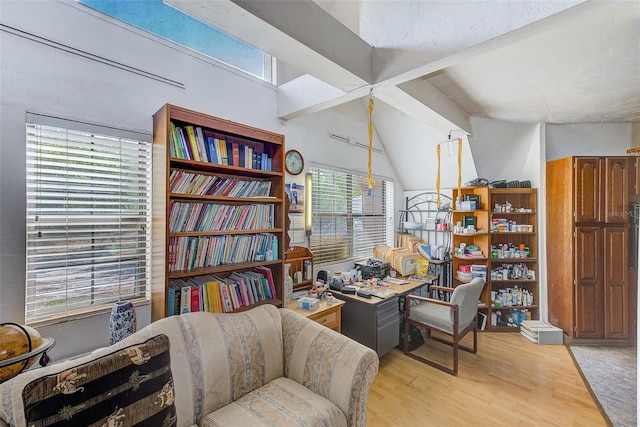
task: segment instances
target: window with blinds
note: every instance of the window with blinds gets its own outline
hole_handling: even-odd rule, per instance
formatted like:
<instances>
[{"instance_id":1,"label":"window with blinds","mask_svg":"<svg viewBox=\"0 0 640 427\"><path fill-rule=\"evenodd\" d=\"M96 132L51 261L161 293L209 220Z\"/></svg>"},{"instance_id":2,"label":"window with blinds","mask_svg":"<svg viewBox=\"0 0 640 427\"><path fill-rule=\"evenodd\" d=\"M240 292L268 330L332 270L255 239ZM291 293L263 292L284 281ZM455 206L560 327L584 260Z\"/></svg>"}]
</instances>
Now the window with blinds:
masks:
<instances>
[{"instance_id":1,"label":"window with blinds","mask_svg":"<svg viewBox=\"0 0 640 427\"><path fill-rule=\"evenodd\" d=\"M148 298L150 271L151 189L151 139L149 135L141 134L28 114L26 129L27 151L27 165L26 308L26 322L31 323L78 315L109 307L116 300Z\"/></svg>"},{"instance_id":2,"label":"window with blinds","mask_svg":"<svg viewBox=\"0 0 640 427\"><path fill-rule=\"evenodd\" d=\"M393 181L377 178L373 180L373 188L369 196L367 176L349 171L317 167L311 167L312 179L312 205L313 216L310 248L314 255L314 262L318 264L325 263L334 263L371 257L373 248L380 245L393 245Z\"/></svg>"}]
</instances>

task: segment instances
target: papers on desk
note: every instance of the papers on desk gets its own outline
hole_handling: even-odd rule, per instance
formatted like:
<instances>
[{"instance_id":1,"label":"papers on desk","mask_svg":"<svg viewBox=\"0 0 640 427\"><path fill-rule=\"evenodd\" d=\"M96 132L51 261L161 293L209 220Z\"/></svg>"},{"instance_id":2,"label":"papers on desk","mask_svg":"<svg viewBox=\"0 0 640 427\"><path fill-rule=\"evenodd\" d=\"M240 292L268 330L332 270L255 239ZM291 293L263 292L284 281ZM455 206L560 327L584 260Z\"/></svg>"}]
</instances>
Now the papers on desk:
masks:
<instances>
[{"instance_id":1,"label":"papers on desk","mask_svg":"<svg viewBox=\"0 0 640 427\"><path fill-rule=\"evenodd\" d=\"M381 286L375 286L370 289L370 293L374 296L378 297L383 299L388 297L397 295L400 292Z\"/></svg>"},{"instance_id":2,"label":"papers on desk","mask_svg":"<svg viewBox=\"0 0 640 427\"><path fill-rule=\"evenodd\" d=\"M388 276L383 279L382 280L381 282L386 284L389 285L397 285L408 284L409 282L408 280L397 278L393 278Z\"/></svg>"}]
</instances>

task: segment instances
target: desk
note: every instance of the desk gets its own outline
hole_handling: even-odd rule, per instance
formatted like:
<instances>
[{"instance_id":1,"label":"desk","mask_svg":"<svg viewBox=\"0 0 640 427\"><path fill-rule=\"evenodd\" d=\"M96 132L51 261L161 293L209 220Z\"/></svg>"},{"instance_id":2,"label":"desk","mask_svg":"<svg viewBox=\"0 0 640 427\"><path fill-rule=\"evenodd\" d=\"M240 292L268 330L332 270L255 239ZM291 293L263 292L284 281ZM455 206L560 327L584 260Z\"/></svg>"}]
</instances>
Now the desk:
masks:
<instances>
[{"instance_id":1,"label":"desk","mask_svg":"<svg viewBox=\"0 0 640 427\"><path fill-rule=\"evenodd\" d=\"M302 309L297 307L297 300L292 300L287 308L292 310L306 317L340 333L341 332L342 316L341 312L342 308L345 304L345 301L340 300L336 300L333 304L329 305L325 299L320 301L319 309L313 310Z\"/></svg>"},{"instance_id":2,"label":"desk","mask_svg":"<svg viewBox=\"0 0 640 427\"><path fill-rule=\"evenodd\" d=\"M342 310L342 333L377 352L380 357L399 344L400 336L401 319L403 315L405 296L411 293L423 293L425 286L428 295L429 282L410 280L408 284L391 286L390 289L397 291L397 295L383 299L376 297L366 298L351 294L346 294L336 291L332 291L335 297L348 302Z\"/></svg>"}]
</instances>

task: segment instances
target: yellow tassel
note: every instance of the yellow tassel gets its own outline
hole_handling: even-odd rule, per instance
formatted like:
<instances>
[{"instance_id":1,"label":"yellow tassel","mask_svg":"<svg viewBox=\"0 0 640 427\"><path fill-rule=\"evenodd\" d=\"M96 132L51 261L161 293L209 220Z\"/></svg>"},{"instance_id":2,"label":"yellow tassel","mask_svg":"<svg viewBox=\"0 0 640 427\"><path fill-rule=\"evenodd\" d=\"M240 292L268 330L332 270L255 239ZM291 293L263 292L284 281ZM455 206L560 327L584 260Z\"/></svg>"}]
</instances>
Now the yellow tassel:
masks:
<instances>
[{"instance_id":1,"label":"yellow tassel","mask_svg":"<svg viewBox=\"0 0 640 427\"><path fill-rule=\"evenodd\" d=\"M463 147L461 138L458 138L458 194L461 194L460 191L462 183L462 149Z\"/></svg>"},{"instance_id":2,"label":"yellow tassel","mask_svg":"<svg viewBox=\"0 0 640 427\"><path fill-rule=\"evenodd\" d=\"M439 208L441 202L440 189L440 157L441 148L439 143L437 146L437 169L436 184L437 196L436 200L436 204Z\"/></svg>"},{"instance_id":3,"label":"yellow tassel","mask_svg":"<svg viewBox=\"0 0 640 427\"><path fill-rule=\"evenodd\" d=\"M368 133L369 140L368 153L368 182L369 194L370 196L373 188L372 169L372 149L373 133L372 118L372 114L374 107L374 101L372 97L370 97L369 102L369 110Z\"/></svg>"}]
</instances>

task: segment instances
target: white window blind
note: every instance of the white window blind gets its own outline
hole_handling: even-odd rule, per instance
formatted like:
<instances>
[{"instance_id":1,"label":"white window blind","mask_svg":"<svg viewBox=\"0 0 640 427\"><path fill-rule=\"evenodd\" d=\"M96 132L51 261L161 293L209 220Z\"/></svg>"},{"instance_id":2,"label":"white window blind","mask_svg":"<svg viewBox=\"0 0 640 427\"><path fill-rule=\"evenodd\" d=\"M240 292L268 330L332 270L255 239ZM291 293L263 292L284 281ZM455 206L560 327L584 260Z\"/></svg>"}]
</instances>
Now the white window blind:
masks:
<instances>
[{"instance_id":1,"label":"white window blind","mask_svg":"<svg viewBox=\"0 0 640 427\"><path fill-rule=\"evenodd\" d=\"M373 189L369 196L367 177L362 174L323 167L311 167L312 179L312 209L313 213L312 232L310 239L310 248L314 255L314 262L319 264L361 259L371 257L373 248L380 245L393 245L393 185L392 181L377 178L373 180Z\"/></svg>"},{"instance_id":2,"label":"white window blind","mask_svg":"<svg viewBox=\"0 0 640 427\"><path fill-rule=\"evenodd\" d=\"M149 135L132 133L29 114L26 127L27 155L26 321L30 323L71 316L105 308L120 299L147 298L150 272L151 190L151 144Z\"/></svg>"}]
</instances>

